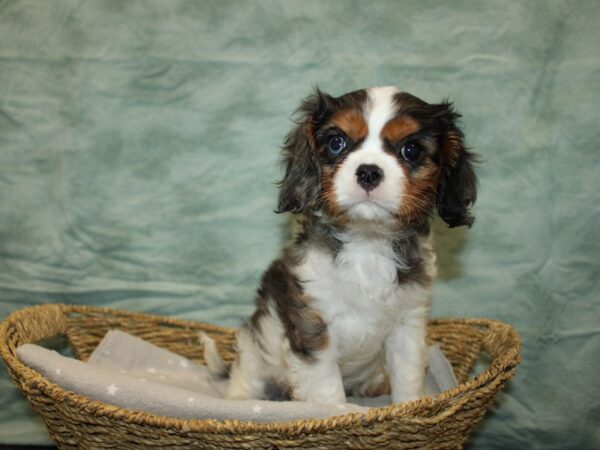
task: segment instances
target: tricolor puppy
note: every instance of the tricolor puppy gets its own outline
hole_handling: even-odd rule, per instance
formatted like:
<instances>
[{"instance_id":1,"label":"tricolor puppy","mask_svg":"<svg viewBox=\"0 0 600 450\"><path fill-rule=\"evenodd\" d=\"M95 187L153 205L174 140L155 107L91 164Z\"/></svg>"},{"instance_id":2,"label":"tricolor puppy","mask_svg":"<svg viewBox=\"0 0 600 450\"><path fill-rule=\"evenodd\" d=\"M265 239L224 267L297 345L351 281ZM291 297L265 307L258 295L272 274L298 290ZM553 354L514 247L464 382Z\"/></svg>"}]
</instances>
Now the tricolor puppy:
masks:
<instances>
[{"instance_id":1,"label":"tricolor puppy","mask_svg":"<svg viewBox=\"0 0 600 450\"><path fill-rule=\"evenodd\" d=\"M298 214L300 228L293 243L265 272L258 293L256 311L237 333L237 360L227 369L208 338L204 340L206 361L213 372L229 376L227 397L235 399L268 398L276 391L294 399L336 404L345 402L346 395L377 395L391 388L392 402L415 400L422 394L426 343L426 323L430 306L431 285L436 272L431 242L430 221L436 212L451 227L473 224L468 210L476 198L476 180L473 170L474 155L464 148L463 135L456 123L458 115L449 103L429 104L391 86L355 91L336 98L319 91L302 102L296 127L287 137L283 148L285 174L280 186L278 211Z\"/></svg>"}]
</instances>

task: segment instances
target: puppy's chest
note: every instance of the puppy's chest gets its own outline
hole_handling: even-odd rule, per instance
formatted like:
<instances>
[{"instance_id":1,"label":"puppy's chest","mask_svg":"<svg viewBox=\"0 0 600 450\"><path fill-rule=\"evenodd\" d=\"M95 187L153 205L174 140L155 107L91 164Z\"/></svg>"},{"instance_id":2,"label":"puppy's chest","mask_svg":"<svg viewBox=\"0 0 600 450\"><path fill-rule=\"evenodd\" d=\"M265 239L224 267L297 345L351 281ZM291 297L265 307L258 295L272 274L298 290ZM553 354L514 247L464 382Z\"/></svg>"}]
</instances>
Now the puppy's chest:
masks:
<instances>
[{"instance_id":1,"label":"puppy's chest","mask_svg":"<svg viewBox=\"0 0 600 450\"><path fill-rule=\"evenodd\" d=\"M319 249L310 249L303 264L297 270L305 291L311 297L314 306L321 314L328 327L328 331L342 353L363 351L371 353L380 347L382 341L394 322L402 312L402 290L397 283L397 265L393 251L387 242L358 242L345 245L335 257Z\"/></svg>"}]
</instances>

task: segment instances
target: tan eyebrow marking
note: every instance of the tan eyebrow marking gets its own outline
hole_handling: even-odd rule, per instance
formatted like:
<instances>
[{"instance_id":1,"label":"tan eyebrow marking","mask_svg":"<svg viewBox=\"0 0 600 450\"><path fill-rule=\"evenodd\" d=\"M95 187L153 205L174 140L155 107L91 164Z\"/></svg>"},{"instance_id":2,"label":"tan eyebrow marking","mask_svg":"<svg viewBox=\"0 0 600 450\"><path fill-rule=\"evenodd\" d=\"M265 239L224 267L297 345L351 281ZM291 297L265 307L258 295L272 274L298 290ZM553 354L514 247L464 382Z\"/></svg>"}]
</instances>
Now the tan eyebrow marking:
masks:
<instances>
[{"instance_id":1,"label":"tan eyebrow marking","mask_svg":"<svg viewBox=\"0 0 600 450\"><path fill-rule=\"evenodd\" d=\"M352 140L357 141L366 137L368 133L368 125L361 113L352 109L347 109L336 112L333 116L331 120L332 123L346 133Z\"/></svg>"},{"instance_id":2,"label":"tan eyebrow marking","mask_svg":"<svg viewBox=\"0 0 600 450\"><path fill-rule=\"evenodd\" d=\"M393 119L386 123L380 134L381 137L391 143L397 142L416 132L420 129L419 123L410 117L402 116Z\"/></svg>"}]
</instances>

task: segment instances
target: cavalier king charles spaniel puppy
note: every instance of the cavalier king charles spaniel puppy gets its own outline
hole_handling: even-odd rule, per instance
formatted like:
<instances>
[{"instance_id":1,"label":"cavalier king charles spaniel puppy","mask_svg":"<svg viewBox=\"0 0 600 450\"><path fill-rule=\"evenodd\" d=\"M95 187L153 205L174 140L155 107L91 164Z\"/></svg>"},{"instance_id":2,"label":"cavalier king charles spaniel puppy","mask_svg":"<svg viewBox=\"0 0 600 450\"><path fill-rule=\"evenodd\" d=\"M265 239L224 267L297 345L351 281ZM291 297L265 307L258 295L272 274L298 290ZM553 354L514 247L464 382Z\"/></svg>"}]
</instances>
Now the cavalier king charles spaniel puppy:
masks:
<instances>
[{"instance_id":1,"label":"cavalier king charles spaniel puppy","mask_svg":"<svg viewBox=\"0 0 600 450\"><path fill-rule=\"evenodd\" d=\"M205 358L212 373L229 377L226 397L232 399L267 399L275 396L331 404L345 403L346 395L372 396L390 392L393 403L416 400L422 393L426 359L426 330L432 282L436 272L429 225L435 213L451 227L473 224L469 209L476 199L475 155L466 149L456 121L460 116L448 102L432 105L393 87L374 87L333 97L318 90L301 103L295 128L286 137L283 149L285 175L280 183L278 213L289 212L297 214L299 228L293 242L265 272L258 290L256 311L237 333L237 357L230 368L222 361L209 337L203 336Z\"/></svg>"}]
</instances>

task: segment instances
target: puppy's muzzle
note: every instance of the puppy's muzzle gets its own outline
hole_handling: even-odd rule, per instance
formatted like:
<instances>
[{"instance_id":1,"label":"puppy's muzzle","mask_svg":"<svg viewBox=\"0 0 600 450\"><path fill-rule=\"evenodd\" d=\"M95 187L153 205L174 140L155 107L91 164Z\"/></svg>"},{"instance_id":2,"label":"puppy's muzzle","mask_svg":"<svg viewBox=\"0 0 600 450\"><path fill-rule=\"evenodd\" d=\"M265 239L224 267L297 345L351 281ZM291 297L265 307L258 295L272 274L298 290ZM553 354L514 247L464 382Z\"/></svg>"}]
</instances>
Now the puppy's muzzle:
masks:
<instances>
[{"instance_id":1,"label":"puppy's muzzle","mask_svg":"<svg viewBox=\"0 0 600 450\"><path fill-rule=\"evenodd\" d=\"M384 174L383 170L379 166L372 164L363 164L358 167L356 172L357 180L358 184L367 192L371 191L377 187L381 182L383 180Z\"/></svg>"}]
</instances>

